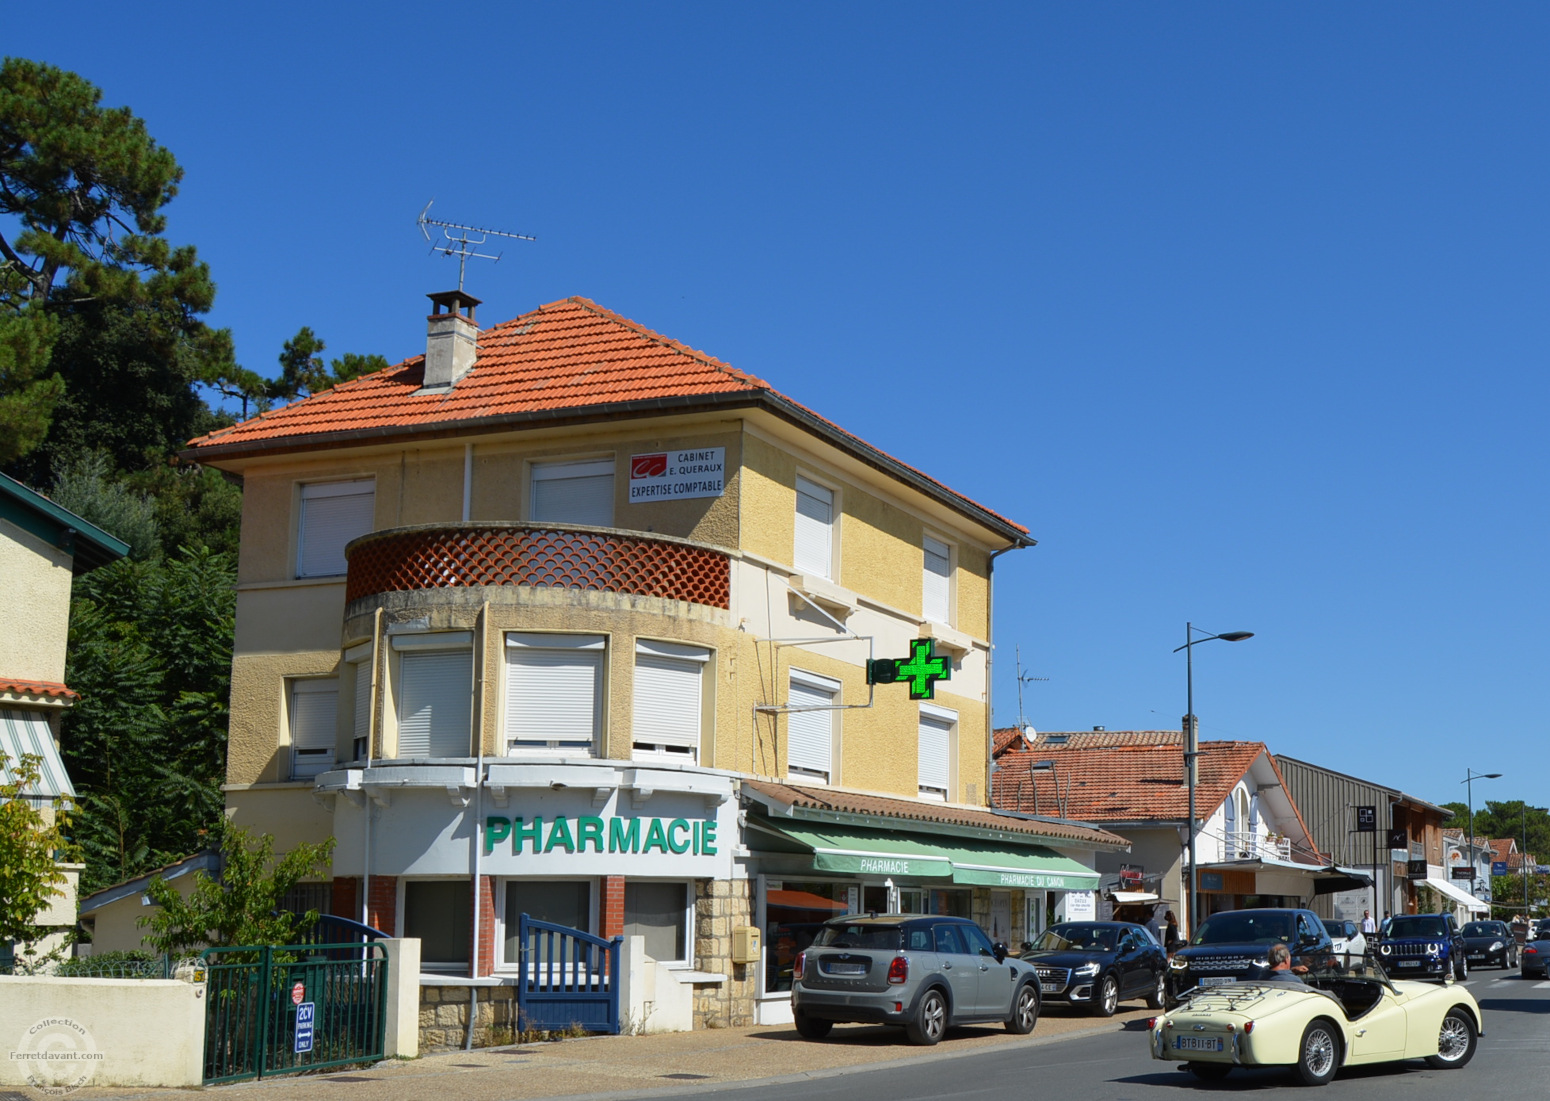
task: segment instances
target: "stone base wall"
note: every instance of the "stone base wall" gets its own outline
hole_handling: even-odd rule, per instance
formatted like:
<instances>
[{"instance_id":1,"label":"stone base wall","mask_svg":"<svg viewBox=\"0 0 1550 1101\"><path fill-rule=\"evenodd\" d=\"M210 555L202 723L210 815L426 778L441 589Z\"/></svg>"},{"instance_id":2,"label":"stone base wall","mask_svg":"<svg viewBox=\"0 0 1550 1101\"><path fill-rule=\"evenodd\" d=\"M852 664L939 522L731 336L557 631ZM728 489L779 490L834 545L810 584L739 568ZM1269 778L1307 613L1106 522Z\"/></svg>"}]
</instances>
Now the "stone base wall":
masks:
<instances>
[{"instance_id":1,"label":"stone base wall","mask_svg":"<svg viewBox=\"0 0 1550 1101\"><path fill-rule=\"evenodd\" d=\"M462 1048L466 1040L470 995L468 986L421 986L420 991L420 1047L422 1052ZM474 1047L496 1046L517 1041L515 986L484 986L476 988L478 1003L474 1037Z\"/></svg>"},{"instance_id":2,"label":"stone base wall","mask_svg":"<svg viewBox=\"0 0 1550 1101\"><path fill-rule=\"evenodd\" d=\"M727 981L717 984L697 984L694 988L694 1029L743 1027L754 1024L754 1003L759 980L757 963L735 964L731 962L733 927L753 924L752 880L702 880L695 883L694 960L697 971L728 975Z\"/></svg>"}]
</instances>

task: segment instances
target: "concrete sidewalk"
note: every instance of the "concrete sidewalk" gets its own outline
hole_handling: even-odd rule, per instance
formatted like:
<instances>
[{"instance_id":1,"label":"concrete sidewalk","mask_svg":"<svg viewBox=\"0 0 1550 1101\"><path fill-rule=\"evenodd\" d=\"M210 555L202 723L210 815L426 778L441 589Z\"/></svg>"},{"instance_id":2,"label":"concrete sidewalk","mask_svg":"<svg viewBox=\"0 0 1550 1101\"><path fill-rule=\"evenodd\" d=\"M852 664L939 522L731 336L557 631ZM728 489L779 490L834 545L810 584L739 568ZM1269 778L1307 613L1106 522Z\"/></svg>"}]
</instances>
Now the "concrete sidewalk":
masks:
<instances>
[{"instance_id":1,"label":"concrete sidewalk","mask_svg":"<svg viewBox=\"0 0 1550 1101\"><path fill-rule=\"evenodd\" d=\"M967 1057L985 1049L1035 1045L1095 1032L1138 1032L1152 1010L1123 1010L1110 1020L1098 1020L1057 1006L1042 1016L1032 1036L1016 1037L997 1027L956 1028L934 1048L909 1046L900 1030L874 1026L838 1026L827 1040L804 1042L790 1026L768 1026L635 1037L595 1037L428 1055L417 1060L386 1062L365 1070L279 1078L209 1088L232 1101L363 1101L423 1101L528 1101L564 1097L572 1101L608 1097L682 1096L698 1087L818 1077L926 1060ZM87 1088L73 1097L113 1099L187 1097L187 1091ZM1115 1035L1116 1046L1143 1043L1138 1035Z\"/></svg>"}]
</instances>

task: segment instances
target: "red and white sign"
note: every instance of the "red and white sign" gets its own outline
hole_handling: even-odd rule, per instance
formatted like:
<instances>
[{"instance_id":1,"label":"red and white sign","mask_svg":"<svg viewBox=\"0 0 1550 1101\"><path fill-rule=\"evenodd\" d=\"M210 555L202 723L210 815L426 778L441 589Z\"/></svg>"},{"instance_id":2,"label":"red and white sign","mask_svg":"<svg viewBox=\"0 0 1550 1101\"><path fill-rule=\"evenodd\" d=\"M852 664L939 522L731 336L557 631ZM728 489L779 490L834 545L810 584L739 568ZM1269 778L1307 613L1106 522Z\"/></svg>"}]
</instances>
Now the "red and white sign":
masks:
<instances>
[{"instance_id":1,"label":"red and white sign","mask_svg":"<svg viewBox=\"0 0 1550 1101\"><path fill-rule=\"evenodd\" d=\"M294 1005L299 1005L305 1000L305 987L303 982L297 981L293 986L291 992L291 999Z\"/></svg>"},{"instance_id":2,"label":"red and white sign","mask_svg":"<svg viewBox=\"0 0 1550 1101\"><path fill-rule=\"evenodd\" d=\"M631 456L629 498L631 504L661 500L715 497L723 496L725 486L725 448L716 447L635 455Z\"/></svg>"}]
</instances>

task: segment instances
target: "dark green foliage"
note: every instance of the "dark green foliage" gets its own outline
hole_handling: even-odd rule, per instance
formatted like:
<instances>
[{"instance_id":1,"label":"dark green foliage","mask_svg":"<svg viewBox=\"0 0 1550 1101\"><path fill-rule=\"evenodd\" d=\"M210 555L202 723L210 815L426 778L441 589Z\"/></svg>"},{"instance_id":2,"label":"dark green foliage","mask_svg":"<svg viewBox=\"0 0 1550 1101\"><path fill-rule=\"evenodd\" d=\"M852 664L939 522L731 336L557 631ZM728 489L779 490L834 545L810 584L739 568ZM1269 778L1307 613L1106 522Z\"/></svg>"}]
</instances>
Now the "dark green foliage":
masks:
<instances>
[{"instance_id":1,"label":"dark green foliage","mask_svg":"<svg viewBox=\"0 0 1550 1101\"><path fill-rule=\"evenodd\" d=\"M304 326L283 345L279 359L281 374L271 381L252 371L233 364L216 379L215 388L226 397L241 401L244 418L249 411L264 412L278 402L283 403L324 391L340 383L390 366L383 356L347 353L326 363L322 357L327 345L309 328Z\"/></svg>"},{"instance_id":2,"label":"dark green foliage","mask_svg":"<svg viewBox=\"0 0 1550 1101\"><path fill-rule=\"evenodd\" d=\"M1550 863L1550 811L1542 807L1527 806L1521 800L1487 801L1482 805L1477 804L1474 809L1474 833L1479 838L1515 838L1522 849L1525 818L1528 832L1528 851L1540 858L1541 862ZM1468 804L1460 801L1439 804L1454 813L1444 824L1444 828L1468 830Z\"/></svg>"},{"instance_id":3,"label":"dark green foliage","mask_svg":"<svg viewBox=\"0 0 1550 1101\"><path fill-rule=\"evenodd\" d=\"M38 913L53 902L66 878L57 863L57 857L73 858L75 850L66 837L70 819L68 809L57 800L51 810L24 796L38 792L40 759L27 754L15 762L0 752L0 942L33 942L46 931L34 924Z\"/></svg>"},{"instance_id":4,"label":"dark green foliage","mask_svg":"<svg viewBox=\"0 0 1550 1101\"><path fill-rule=\"evenodd\" d=\"M82 797L74 833L84 852L83 894L177 859L202 847L221 816L235 601L233 559L205 549L147 561L125 560L78 579L73 601L67 681L83 698L65 717L62 741L66 763Z\"/></svg>"}]
</instances>

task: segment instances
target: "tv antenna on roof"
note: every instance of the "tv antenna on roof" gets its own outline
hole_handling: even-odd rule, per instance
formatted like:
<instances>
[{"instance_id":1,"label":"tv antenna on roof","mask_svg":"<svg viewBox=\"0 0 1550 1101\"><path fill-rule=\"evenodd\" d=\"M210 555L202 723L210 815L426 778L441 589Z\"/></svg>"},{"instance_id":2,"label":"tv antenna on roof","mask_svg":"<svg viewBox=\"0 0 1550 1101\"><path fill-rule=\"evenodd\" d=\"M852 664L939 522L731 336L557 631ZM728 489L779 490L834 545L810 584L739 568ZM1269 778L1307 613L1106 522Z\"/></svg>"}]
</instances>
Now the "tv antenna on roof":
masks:
<instances>
[{"instance_id":1,"label":"tv antenna on roof","mask_svg":"<svg viewBox=\"0 0 1550 1101\"><path fill-rule=\"evenodd\" d=\"M1037 677L1023 673L1020 657L1020 645L1016 650L1016 677L1018 684L1018 702L1019 714L1017 722L1017 728L1024 730L1028 729L1031 725L1025 715L1023 704L1023 687L1024 683L1047 682L1049 677Z\"/></svg>"},{"instance_id":2,"label":"tv antenna on roof","mask_svg":"<svg viewBox=\"0 0 1550 1101\"><path fill-rule=\"evenodd\" d=\"M499 263L503 253L489 254L476 251L478 246L485 244L489 236L494 236L535 242L536 237L481 227L477 227L428 218L428 211L434 202L434 198L426 205L416 221L426 239L431 245L431 251L459 259L459 276L458 291L463 290L466 261L469 257L486 258ZM434 240L429 231L430 226L440 227L443 236L441 240Z\"/></svg>"}]
</instances>

